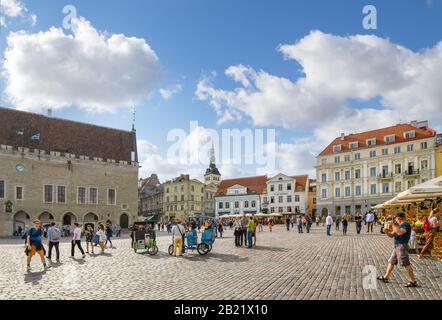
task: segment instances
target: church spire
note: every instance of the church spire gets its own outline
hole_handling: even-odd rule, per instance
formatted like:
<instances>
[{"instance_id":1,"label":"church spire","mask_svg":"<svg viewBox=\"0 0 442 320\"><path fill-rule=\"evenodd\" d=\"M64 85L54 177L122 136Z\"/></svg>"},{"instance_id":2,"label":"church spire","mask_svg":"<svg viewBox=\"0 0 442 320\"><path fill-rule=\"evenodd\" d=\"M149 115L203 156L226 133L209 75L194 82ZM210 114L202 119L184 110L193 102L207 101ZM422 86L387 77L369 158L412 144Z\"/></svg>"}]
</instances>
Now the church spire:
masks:
<instances>
[{"instance_id":1,"label":"church spire","mask_svg":"<svg viewBox=\"0 0 442 320\"><path fill-rule=\"evenodd\" d=\"M215 152L213 138L212 139L212 145L210 153L210 164L215 164L216 160L215 156Z\"/></svg>"}]
</instances>

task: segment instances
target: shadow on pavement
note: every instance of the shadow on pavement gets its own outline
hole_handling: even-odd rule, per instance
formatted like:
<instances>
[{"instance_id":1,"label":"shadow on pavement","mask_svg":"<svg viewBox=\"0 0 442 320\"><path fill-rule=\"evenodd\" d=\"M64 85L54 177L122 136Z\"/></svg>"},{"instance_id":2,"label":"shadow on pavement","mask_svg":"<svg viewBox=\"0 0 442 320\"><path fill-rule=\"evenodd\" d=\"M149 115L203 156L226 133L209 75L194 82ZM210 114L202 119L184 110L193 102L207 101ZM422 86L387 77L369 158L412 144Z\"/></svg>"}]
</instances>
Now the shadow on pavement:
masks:
<instances>
[{"instance_id":1,"label":"shadow on pavement","mask_svg":"<svg viewBox=\"0 0 442 320\"><path fill-rule=\"evenodd\" d=\"M32 285L38 285L44 274L46 274L46 271L41 271L39 272L32 272L26 273L24 279L25 283L32 283Z\"/></svg>"}]
</instances>

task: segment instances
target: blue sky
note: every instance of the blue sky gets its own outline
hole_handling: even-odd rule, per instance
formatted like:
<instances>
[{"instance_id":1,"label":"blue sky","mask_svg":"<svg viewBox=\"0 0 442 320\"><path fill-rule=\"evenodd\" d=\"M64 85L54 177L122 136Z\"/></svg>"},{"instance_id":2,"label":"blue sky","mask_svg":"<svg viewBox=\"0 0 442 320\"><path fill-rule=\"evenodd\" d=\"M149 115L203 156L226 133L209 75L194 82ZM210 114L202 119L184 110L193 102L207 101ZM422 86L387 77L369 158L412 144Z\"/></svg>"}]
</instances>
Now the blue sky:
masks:
<instances>
[{"instance_id":1,"label":"blue sky","mask_svg":"<svg viewBox=\"0 0 442 320\"><path fill-rule=\"evenodd\" d=\"M318 145L325 144L313 130L326 129L314 124L303 126L279 125L278 121L267 123L258 121L244 111L239 119L220 123L219 117L210 103L214 98L201 99L196 96L197 83L210 76L210 86L216 89L234 92L239 85L223 73L229 66L242 65L294 82L303 76L302 66L296 59L284 57L277 47L284 44L292 45L307 36L315 29L338 38L356 35L373 35L417 52L426 48L433 48L442 38L442 4L440 0L345 1L282 1L252 0L234 1L194 0L190 1L176 0L147 1L143 0L121 1L87 0L81 1L41 0L37 1L21 0L26 11L18 17L6 17L6 26L2 26L0 44L2 53L7 47L7 38L11 32L24 30L30 33L45 32L52 27L61 28L64 16L61 9L69 3L76 7L78 16L84 17L98 31L108 35L117 34L144 39L158 57L162 78L154 83L148 97L136 105L136 125L138 138L155 146L158 154L164 158L169 145L166 138L170 129L177 128L188 130L190 121L197 120L202 127L218 130L225 128L276 128L278 144L301 144L300 148L311 149L305 141L317 141ZM132 116L130 108L115 108L110 112L87 112L75 105L54 109L55 116L124 129L130 129ZM367 98L349 97L346 101L348 108L361 109L368 108L385 109L378 95ZM378 30L365 30L362 26L362 8L367 4L376 5L378 16ZM304 157L299 157L299 152L295 152L293 161L311 161L307 164L295 165L278 170L302 171L313 167L311 155L318 151L314 149ZM0 87L2 92L0 104L7 107L17 107L4 91L8 81L3 76ZM160 88L169 89L178 84L182 89L166 101L159 92ZM244 167L234 172L253 175L253 169ZM27 18L33 13L38 17L34 26ZM330 137L338 135L339 128L334 132L329 132ZM231 105L229 110L237 110L241 106ZM168 169L164 177L175 174ZM406 116L398 115L397 119L408 120ZM272 108L271 102L266 108Z\"/></svg>"}]
</instances>

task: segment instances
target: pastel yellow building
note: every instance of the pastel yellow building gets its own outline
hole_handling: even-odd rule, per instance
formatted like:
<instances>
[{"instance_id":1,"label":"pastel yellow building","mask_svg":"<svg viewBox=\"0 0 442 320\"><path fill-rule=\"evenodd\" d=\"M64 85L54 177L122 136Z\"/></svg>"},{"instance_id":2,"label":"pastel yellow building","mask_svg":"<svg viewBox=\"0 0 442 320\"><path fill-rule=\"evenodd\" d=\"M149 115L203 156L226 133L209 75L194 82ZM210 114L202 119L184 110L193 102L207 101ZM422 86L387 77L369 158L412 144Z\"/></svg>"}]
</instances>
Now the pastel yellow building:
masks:
<instances>
[{"instance_id":1,"label":"pastel yellow building","mask_svg":"<svg viewBox=\"0 0 442 320\"><path fill-rule=\"evenodd\" d=\"M189 175L181 175L178 177L164 183L164 199L163 203L164 207L164 214L167 219L175 218L176 219L184 218L195 215L202 214L204 210L203 206L204 200L204 190L205 184L196 179L190 179Z\"/></svg>"},{"instance_id":2,"label":"pastel yellow building","mask_svg":"<svg viewBox=\"0 0 442 320\"><path fill-rule=\"evenodd\" d=\"M436 160L436 177L442 176L442 134L438 134L436 138L435 158Z\"/></svg>"}]
</instances>

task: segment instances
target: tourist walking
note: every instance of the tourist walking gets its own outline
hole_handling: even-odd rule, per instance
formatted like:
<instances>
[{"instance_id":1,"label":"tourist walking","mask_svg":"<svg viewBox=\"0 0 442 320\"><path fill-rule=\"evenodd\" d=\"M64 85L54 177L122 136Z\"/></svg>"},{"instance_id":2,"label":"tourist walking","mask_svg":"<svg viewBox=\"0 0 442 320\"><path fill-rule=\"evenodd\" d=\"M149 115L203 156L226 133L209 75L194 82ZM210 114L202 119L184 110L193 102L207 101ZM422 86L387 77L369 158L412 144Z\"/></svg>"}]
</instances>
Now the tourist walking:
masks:
<instances>
[{"instance_id":1,"label":"tourist walking","mask_svg":"<svg viewBox=\"0 0 442 320\"><path fill-rule=\"evenodd\" d=\"M320 216L316 216L315 220L317 228L318 227L319 227L320 220L319 217Z\"/></svg>"},{"instance_id":2,"label":"tourist walking","mask_svg":"<svg viewBox=\"0 0 442 320\"><path fill-rule=\"evenodd\" d=\"M331 228L333 224L333 219L330 212L329 214L328 212L328 215L326 219L325 218L326 228L326 232L327 236L331 236Z\"/></svg>"},{"instance_id":3,"label":"tourist walking","mask_svg":"<svg viewBox=\"0 0 442 320\"><path fill-rule=\"evenodd\" d=\"M242 231L241 224L239 220L240 219L235 219L234 223L233 224L235 240L235 246L237 247L242 246Z\"/></svg>"},{"instance_id":4,"label":"tourist walking","mask_svg":"<svg viewBox=\"0 0 442 320\"><path fill-rule=\"evenodd\" d=\"M269 231L272 232L273 228L273 220L271 217L268 221L268 223Z\"/></svg>"},{"instance_id":5,"label":"tourist walking","mask_svg":"<svg viewBox=\"0 0 442 320\"><path fill-rule=\"evenodd\" d=\"M59 244L61 237L61 231L57 228L55 223L51 221L50 227L49 227L47 232L48 246L48 254L47 259L51 260L52 253L52 249L55 248L56 254L56 261L59 262L60 260Z\"/></svg>"},{"instance_id":6,"label":"tourist walking","mask_svg":"<svg viewBox=\"0 0 442 320\"><path fill-rule=\"evenodd\" d=\"M422 249L418 254L418 258L420 259L422 258L424 253L428 250L433 243L434 239L436 235L439 230L439 220L438 216L439 214L439 210L440 209L436 208L431 211L427 221L426 222L423 227L424 227L425 243Z\"/></svg>"},{"instance_id":7,"label":"tourist walking","mask_svg":"<svg viewBox=\"0 0 442 320\"><path fill-rule=\"evenodd\" d=\"M247 246L247 239L248 241L247 234L247 229L248 221L245 214L243 216L240 223L241 223L242 233L241 237L242 237L241 243L245 245L243 246Z\"/></svg>"},{"instance_id":8,"label":"tourist walking","mask_svg":"<svg viewBox=\"0 0 442 320\"><path fill-rule=\"evenodd\" d=\"M335 230L338 231L340 230L340 219L341 218L337 217L335 223Z\"/></svg>"},{"instance_id":9,"label":"tourist walking","mask_svg":"<svg viewBox=\"0 0 442 320\"><path fill-rule=\"evenodd\" d=\"M255 227L255 223L253 219L253 217L250 217L248 222L247 225L247 243L248 248L252 248L253 246L253 238Z\"/></svg>"},{"instance_id":10,"label":"tourist walking","mask_svg":"<svg viewBox=\"0 0 442 320\"><path fill-rule=\"evenodd\" d=\"M290 224L291 222L289 216L287 216L285 220L286 224L286 228L288 232L290 229Z\"/></svg>"},{"instance_id":11,"label":"tourist walking","mask_svg":"<svg viewBox=\"0 0 442 320\"><path fill-rule=\"evenodd\" d=\"M357 234L360 234L362 227L362 215L359 213L357 213L355 217L356 230Z\"/></svg>"},{"instance_id":12,"label":"tourist walking","mask_svg":"<svg viewBox=\"0 0 442 320\"><path fill-rule=\"evenodd\" d=\"M263 220L261 217L258 221L258 230L259 232L263 232Z\"/></svg>"},{"instance_id":13,"label":"tourist walking","mask_svg":"<svg viewBox=\"0 0 442 320\"><path fill-rule=\"evenodd\" d=\"M312 218L308 215L306 219L307 221L306 225L306 229L307 233L310 233L310 230L313 222Z\"/></svg>"},{"instance_id":14,"label":"tourist walking","mask_svg":"<svg viewBox=\"0 0 442 320\"><path fill-rule=\"evenodd\" d=\"M253 238L253 246L256 246L256 241L257 235L256 236L257 231L256 233L258 223L257 219L253 219L254 223Z\"/></svg>"},{"instance_id":15,"label":"tourist walking","mask_svg":"<svg viewBox=\"0 0 442 320\"><path fill-rule=\"evenodd\" d=\"M373 226L375 217L373 213L371 211L367 213L366 218L367 232L368 234L369 232L373 233Z\"/></svg>"},{"instance_id":16,"label":"tourist walking","mask_svg":"<svg viewBox=\"0 0 442 320\"><path fill-rule=\"evenodd\" d=\"M298 216L296 220L297 227L298 231L298 233L303 233L303 231L302 220L300 216Z\"/></svg>"},{"instance_id":17,"label":"tourist walking","mask_svg":"<svg viewBox=\"0 0 442 320\"><path fill-rule=\"evenodd\" d=\"M91 249L91 253L94 254L94 249L92 243L92 241L94 237L94 233L93 226L90 224L88 224L85 231L86 249L86 253L90 254L89 253L89 246Z\"/></svg>"},{"instance_id":18,"label":"tourist walking","mask_svg":"<svg viewBox=\"0 0 442 320\"><path fill-rule=\"evenodd\" d=\"M113 235L113 231L112 226L109 222L108 224L107 222L105 230L106 234L106 241L105 246L107 246L108 242L110 243L110 247L111 249L113 248L113 244L111 240L111 239Z\"/></svg>"},{"instance_id":19,"label":"tourist walking","mask_svg":"<svg viewBox=\"0 0 442 320\"><path fill-rule=\"evenodd\" d=\"M388 236L394 239L394 249L388 263L387 269L384 275L376 278L385 283L389 283L389 277L393 271L395 266L398 264L405 268L407 273L409 282L404 286L409 288L418 286L414 274L409 257L409 242L411 234L411 226L405 219L406 215L405 212L400 212L392 222L386 224L385 231Z\"/></svg>"},{"instance_id":20,"label":"tourist walking","mask_svg":"<svg viewBox=\"0 0 442 320\"><path fill-rule=\"evenodd\" d=\"M74 225L73 237L71 243L71 258L74 258L75 251L75 247L76 245L79 249L82 255L83 260L85 257L85 253L81 245L81 230L78 223L76 222Z\"/></svg>"},{"instance_id":21,"label":"tourist walking","mask_svg":"<svg viewBox=\"0 0 442 320\"><path fill-rule=\"evenodd\" d=\"M101 249L101 254L103 254L105 250L106 236L105 228L103 224L99 224L98 230L95 235L94 238L95 236L98 245ZM138 228L140 227L138 226L137 226Z\"/></svg>"},{"instance_id":22,"label":"tourist walking","mask_svg":"<svg viewBox=\"0 0 442 320\"><path fill-rule=\"evenodd\" d=\"M221 239L223 237L224 227L223 228L223 223L219 223L218 226L218 231Z\"/></svg>"},{"instance_id":23,"label":"tourist walking","mask_svg":"<svg viewBox=\"0 0 442 320\"><path fill-rule=\"evenodd\" d=\"M344 235L348 234L347 233L348 222L348 218L347 214L344 214L342 218L343 236Z\"/></svg>"},{"instance_id":24,"label":"tourist walking","mask_svg":"<svg viewBox=\"0 0 442 320\"><path fill-rule=\"evenodd\" d=\"M31 266L30 268L32 257L37 253L39 255L45 271L50 268L47 264L45 258L45 251L42 242L42 235L43 233L40 220L37 219L33 221L33 226L27 230L26 235L26 248L25 252L27 256L27 272L31 272Z\"/></svg>"},{"instance_id":25,"label":"tourist walking","mask_svg":"<svg viewBox=\"0 0 442 320\"><path fill-rule=\"evenodd\" d=\"M185 229L180 219L177 224L172 227L172 238L174 246L173 250L173 254L176 258L177 253L177 249L178 251L179 256L183 256L183 240L185 233Z\"/></svg>"}]
</instances>

